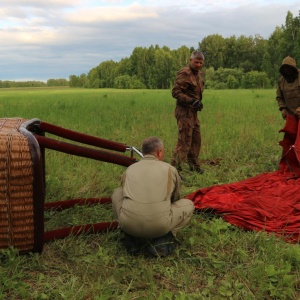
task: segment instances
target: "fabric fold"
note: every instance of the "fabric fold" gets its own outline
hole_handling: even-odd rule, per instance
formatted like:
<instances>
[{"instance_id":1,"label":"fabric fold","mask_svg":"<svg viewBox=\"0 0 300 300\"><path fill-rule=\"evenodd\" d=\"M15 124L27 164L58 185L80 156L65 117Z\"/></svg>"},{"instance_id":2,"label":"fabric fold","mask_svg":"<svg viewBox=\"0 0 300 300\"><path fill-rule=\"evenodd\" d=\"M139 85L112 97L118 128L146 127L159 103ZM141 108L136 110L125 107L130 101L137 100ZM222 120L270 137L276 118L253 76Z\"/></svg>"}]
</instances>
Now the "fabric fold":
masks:
<instances>
[{"instance_id":1,"label":"fabric fold","mask_svg":"<svg viewBox=\"0 0 300 300\"><path fill-rule=\"evenodd\" d=\"M300 129L300 123L298 119L292 115L288 115L284 128L279 131L284 133L283 140L279 143L282 147L282 155L277 171L263 173L248 179L233 183L213 186L200 189L184 197L193 201L195 205L196 210L211 211L221 215L224 220L234 225L247 230L253 230L257 231L262 230L281 236L287 241L292 242L299 242L300 224Z\"/></svg>"}]
</instances>

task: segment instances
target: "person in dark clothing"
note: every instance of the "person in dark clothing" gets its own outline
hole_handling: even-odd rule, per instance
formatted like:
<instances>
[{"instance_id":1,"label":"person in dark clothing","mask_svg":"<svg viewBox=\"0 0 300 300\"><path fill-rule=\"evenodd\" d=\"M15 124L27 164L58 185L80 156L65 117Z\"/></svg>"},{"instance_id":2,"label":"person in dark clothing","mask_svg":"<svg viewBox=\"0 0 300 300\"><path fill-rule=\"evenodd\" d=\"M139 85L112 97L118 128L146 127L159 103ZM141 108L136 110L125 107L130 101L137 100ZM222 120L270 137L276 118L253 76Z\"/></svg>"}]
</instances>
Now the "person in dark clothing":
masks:
<instances>
[{"instance_id":1,"label":"person in dark clothing","mask_svg":"<svg viewBox=\"0 0 300 300\"><path fill-rule=\"evenodd\" d=\"M300 118L300 82L299 69L297 68L295 59L289 56L283 59L282 64L279 70L282 76L279 78L277 86L276 99L278 103L279 109L281 112L283 119L287 119L286 118L288 114L296 116L298 118Z\"/></svg>"}]
</instances>

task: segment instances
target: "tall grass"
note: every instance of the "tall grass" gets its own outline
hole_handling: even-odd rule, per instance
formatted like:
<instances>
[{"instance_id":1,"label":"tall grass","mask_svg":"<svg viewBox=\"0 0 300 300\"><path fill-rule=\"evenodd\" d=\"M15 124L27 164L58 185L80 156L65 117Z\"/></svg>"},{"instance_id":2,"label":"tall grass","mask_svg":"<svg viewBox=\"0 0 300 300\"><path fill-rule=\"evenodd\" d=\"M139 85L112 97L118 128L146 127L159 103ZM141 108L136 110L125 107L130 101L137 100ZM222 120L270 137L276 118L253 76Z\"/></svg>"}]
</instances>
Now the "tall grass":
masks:
<instances>
[{"instance_id":1,"label":"tall grass","mask_svg":"<svg viewBox=\"0 0 300 300\"><path fill-rule=\"evenodd\" d=\"M121 245L119 231L68 238L47 243L42 254L19 255L15 249L0 250L0 299L196 299L298 299L300 252L298 246L285 243L280 239L264 232L245 232L225 222L217 216L206 213L197 213L194 217L191 225L180 232L181 243L175 254L164 259L150 259L142 256L130 258ZM132 90L38 89L25 90L0 90L0 117L12 117L35 118L60 126L140 148L140 143L145 137L154 135L162 138L166 149L165 160L169 162L177 136L177 127L173 114L175 101L168 90ZM204 96L204 109L199 115L201 124L202 140L201 161L205 173L201 175L189 173L185 167L185 179L182 196L203 187L240 180L277 169L281 153L278 143L283 137L278 132L284 124L277 107L274 90L234 90L216 91L206 90ZM46 150L46 201L56 201L70 198L91 197L109 197L115 188L119 186L124 167ZM46 212L45 217L45 229L50 229L113 219L110 205L78 207L61 212Z\"/></svg>"}]
</instances>

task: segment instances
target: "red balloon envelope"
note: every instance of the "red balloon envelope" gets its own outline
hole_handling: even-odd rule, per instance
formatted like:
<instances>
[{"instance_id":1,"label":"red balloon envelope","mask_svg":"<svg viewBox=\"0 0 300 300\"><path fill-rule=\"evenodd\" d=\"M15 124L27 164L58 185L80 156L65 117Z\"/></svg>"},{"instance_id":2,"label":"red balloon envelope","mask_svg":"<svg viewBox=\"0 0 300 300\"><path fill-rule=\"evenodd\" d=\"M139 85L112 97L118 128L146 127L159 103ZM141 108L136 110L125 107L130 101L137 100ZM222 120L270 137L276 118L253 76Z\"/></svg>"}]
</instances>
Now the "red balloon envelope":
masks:
<instances>
[{"instance_id":1,"label":"red balloon envelope","mask_svg":"<svg viewBox=\"0 0 300 300\"><path fill-rule=\"evenodd\" d=\"M288 115L285 126L280 132L284 132L284 137L280 144L283 149L282 157L277 171L267 173L263 173L254 177L238 182L214 186L200 189L186 196L193 201L197 210L208 210L213 211L221 215L223 219L232 224L247 230L262 230L283 236L286 241L295 242L299 242L300 223L300 123L296 117Z\"/></svg>"}]
</instances>

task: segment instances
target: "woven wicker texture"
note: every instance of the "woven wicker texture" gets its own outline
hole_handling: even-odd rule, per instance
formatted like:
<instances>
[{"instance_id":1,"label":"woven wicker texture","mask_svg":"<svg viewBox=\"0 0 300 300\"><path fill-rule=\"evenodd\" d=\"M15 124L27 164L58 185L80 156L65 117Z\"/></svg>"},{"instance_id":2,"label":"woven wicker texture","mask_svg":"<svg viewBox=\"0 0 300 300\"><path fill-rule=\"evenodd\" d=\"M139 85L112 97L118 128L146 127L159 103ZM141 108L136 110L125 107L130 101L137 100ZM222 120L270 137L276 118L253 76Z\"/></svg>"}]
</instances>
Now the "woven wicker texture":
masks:
<instances>
[{"instance_id":1,"label":"woven wicker texture","mask_svg":"<svg viewBox=\"0 0 300 300\"><path fill-rule=\"evenodd\" d=\"M19 118L0 118L0 248L6 248L13 246L21 251L32 250L34 242L34 222L33 199L33 165L28 142L26 137L18 131L20 125L27 120Z\"/></svg>"}]
</instances>

